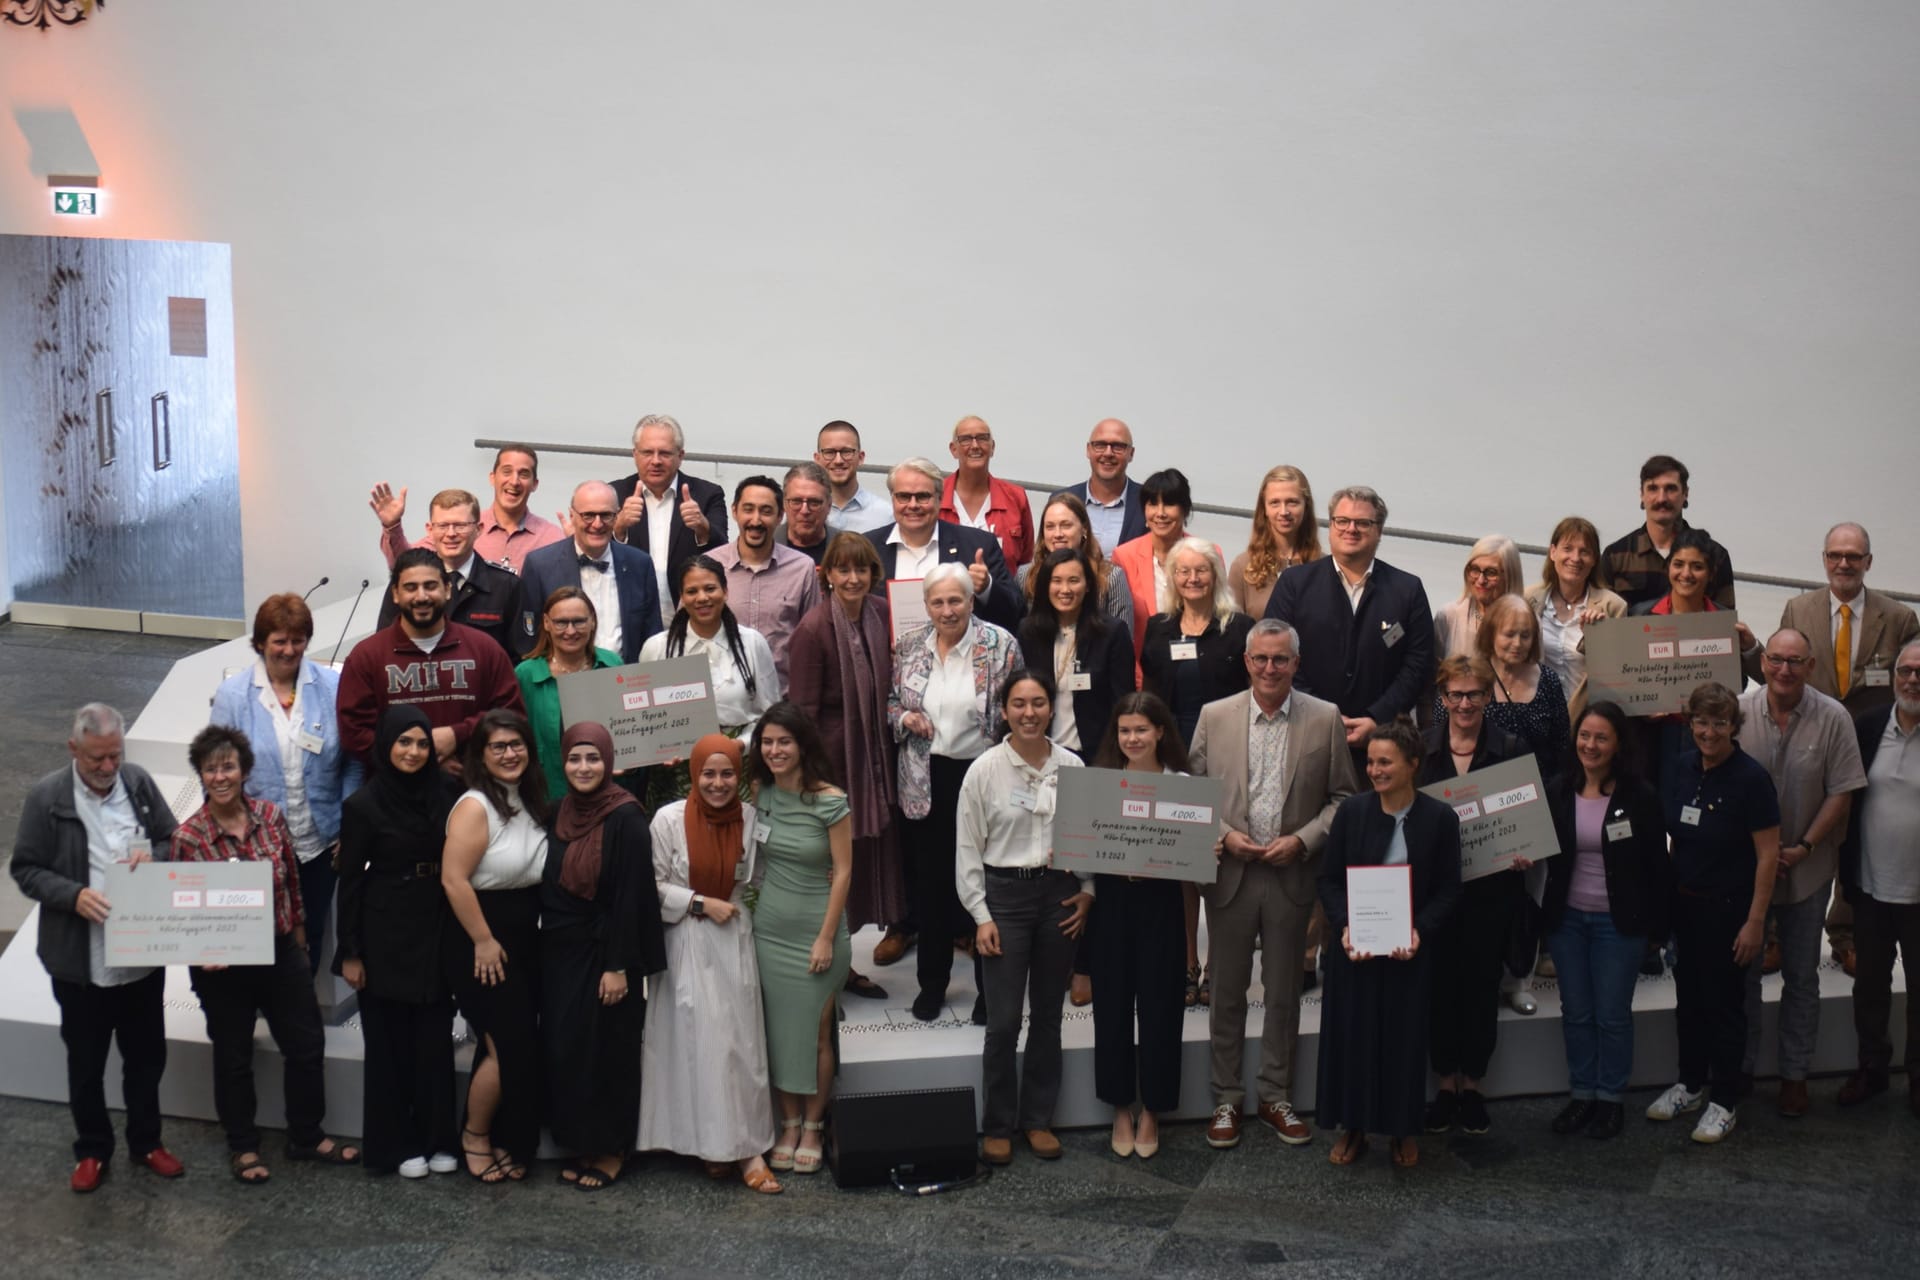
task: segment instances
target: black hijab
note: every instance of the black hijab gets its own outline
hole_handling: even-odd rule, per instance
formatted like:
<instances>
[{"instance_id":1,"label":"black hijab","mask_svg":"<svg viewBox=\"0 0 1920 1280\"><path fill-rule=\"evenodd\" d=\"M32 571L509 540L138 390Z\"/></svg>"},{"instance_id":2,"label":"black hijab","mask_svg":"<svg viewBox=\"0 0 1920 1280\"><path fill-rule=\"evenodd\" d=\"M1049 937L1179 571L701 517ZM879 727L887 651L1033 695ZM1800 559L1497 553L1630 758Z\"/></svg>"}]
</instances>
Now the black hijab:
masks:
<instances>
[{"instance_id":1,"label":"black hijab","mask_svg":"<svg viewBox=\"0 0 1920 1280\"><path fill-rule=\"evenodd\" d=\"M446 821L457 795L455 787L440 766L432 741L432 727L426 715L415 706L395 705L384 711L377 725L372 774L366 784L372 815L379 829L399 836L442 840ZM428 759L422 769L410 775L392 765L391 752L400 735L417 726L428 736Z\"/></svg>"}]
</instances>

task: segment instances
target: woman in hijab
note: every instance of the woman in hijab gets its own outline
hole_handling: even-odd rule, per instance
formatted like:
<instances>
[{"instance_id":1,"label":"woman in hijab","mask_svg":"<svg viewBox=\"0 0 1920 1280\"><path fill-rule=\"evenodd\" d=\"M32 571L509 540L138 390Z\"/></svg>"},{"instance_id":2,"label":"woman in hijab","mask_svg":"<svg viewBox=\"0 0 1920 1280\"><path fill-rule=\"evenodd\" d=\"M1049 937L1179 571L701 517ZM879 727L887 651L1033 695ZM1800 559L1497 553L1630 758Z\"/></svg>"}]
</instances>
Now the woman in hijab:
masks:
<instances>
[{"instance_id":1,"label":"woman in hijab","mask_svg":"<svg viewBox=\"0 0 1920 1280\"><path fill-rule=\"evenodd\" d=\"M615 754L609 730L590 720L568 727L559 741L566 791L552 822L548 857L541 885L542 1031L548 1092L548 1126L555 1142L581 1156L560 1175L582 1191L601 1190L618 1180L632 1146L639 1120L641 1037L645 1008L640 979L665 969L666 961L646 818L636 798L611 780Z\"/></svg>"},{"instance_id":2,"label":"woman in hijab","mask_svg":"<svg viewBox=\"0 0 1920 1280\"><path fill-rule=\"evenodd\" d=\"M651 823L653 871L659 894L659 917L666 925L667 968L648 1009L642 1056L639 1144L642 1149L671 1151L703 1160L711 1177L724 1178L737 1167L747 1188L766 1195L783 1190L763 1159L774 1138L762 1005L751 913L746 907L757 845L746 838L757 826L756 810L739 799L742 745L720 733L703 736L689 757L690 797L661 807Z\"/></svg>"},{"instance_id":3,"label":"woman in hijab","mask_svg":"<svg viewBox=\"0 0 1920 1280\"><path fill-rule=\"evenodd\" d=\"M445 821L459 789L437 762L429 719L416 706L391 706L378 721L372 775L342 806L335 971L356 991L364 1043L363 1118L364 1161L369 1172L397 1172L410 1179L457 1171L452 997L437 960L447 911L439 864Z\"/></svg>"}]
</instances>

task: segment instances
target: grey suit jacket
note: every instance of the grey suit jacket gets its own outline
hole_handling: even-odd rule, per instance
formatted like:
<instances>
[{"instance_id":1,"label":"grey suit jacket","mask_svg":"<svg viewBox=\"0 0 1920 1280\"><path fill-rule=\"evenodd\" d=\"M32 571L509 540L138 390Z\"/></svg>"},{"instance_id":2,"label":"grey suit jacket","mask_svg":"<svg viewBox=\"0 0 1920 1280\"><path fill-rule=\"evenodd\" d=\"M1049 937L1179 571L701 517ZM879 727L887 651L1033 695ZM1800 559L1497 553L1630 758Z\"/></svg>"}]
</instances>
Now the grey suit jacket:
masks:
<instances>
[{"instance_id":1,"label":"grey suit jacket","mask_svg":"<svg viewBox=\"0 0 1920 1280\"><path fill-rule=\"evenodd\" d=\"M1296 905L1309 906L1314 901L1316 865L1337 806L1359 786L1340 713L1336 705L1296 690L1292 693L1281 821L1283 833L1299 837L1306 844L1306 858L1279 868L1285 892ZM1202 710L1189 753L1193 773L1223 780L1223 826L1246 834L1249 809L1248 728L1254 700L1249 690L1209 703ZM1222 853L1215 883L1200 889L1213 907L1223 907L1232 901L1241 881L1244 860Z\"/></svg>"},{"instance_id":2,"label":"grey suit jacket","mask_svg":"<svg viewBox=\"0 0 1920 1280\"><path fill-rule=\"evenodd\" d=\"M1891 673L1901 648L1920 635L1920 618L1902 603L1867 587L1859 597L1853 621L1857 641L1850 685L1842 704L1853 717L1890 704L1893 700ZM1804 593L1789 600L1783 610L1780 627L1800 630L1810 641L1814 661L1806 683L1831 697L1838 697L1829 592L1824 589ZM1747 674L1755 680L1765 682L1757 654L1747 665ZM1867 684L1866 671L1887 671L1887 684Z\"/></svg>"}]
</instances>

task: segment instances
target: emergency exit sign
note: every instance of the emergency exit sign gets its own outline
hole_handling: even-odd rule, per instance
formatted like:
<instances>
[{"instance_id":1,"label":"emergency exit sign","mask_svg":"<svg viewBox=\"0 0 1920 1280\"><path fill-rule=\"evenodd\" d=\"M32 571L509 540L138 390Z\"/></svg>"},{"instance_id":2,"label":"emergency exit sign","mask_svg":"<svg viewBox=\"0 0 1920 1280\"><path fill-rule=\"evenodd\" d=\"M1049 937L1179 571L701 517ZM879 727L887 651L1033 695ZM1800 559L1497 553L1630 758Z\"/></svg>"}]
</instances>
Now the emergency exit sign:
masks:
<instances>
[{"instance_id":1,"label":"emergency exit sign","mask_svg":"<svg viewBox=\"0 0 1920 1280\"><path fill-rule=\"evenodd\" d=\"M53 192L53 209L56 214L72 216L97 216L99 212L98 192L91 190L61 190Z\"/></svg>"}]
</instances>

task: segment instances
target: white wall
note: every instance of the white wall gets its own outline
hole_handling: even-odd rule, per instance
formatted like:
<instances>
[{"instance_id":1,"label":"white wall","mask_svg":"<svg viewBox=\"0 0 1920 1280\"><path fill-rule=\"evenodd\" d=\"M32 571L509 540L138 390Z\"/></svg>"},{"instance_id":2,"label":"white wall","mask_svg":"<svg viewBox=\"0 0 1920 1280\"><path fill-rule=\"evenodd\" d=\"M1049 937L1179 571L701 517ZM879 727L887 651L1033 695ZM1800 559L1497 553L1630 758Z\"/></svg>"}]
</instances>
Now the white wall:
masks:
<instances>
[{"instance_id":1,"label":"white wall","mask_svg":"<svg viewBox=\"0 0 1920 1280\"><path fill-rule=\"evenodd\" d=\"M873 458L937 449L962 411L990 418L1007 474L1072 477L1088 424L1113 413L1136 425L1144 468L1181 464L1204 500L1244 502L1270 462L1296 462L1322 488L1371 481L1409 526L1540 539L1570 509L1590 514L1609 538L1632 523L1637 462L1655 449L1679 453L1696 471L1694 512L1750 570L1817 577L1819 533L1835 518L1861 517L1881 534L1876 582L1920 589L1909 508L1920 405L1920 92L1912 72L1920 9L1902 0L1710 0L1559 6L1489 0L1153 5L1138 3L525 6L496 0L363 7L179 0L111 7L73 31L0 31L0 93L9 108L71 105L105 171L109 211L88 234L224 240L234 245L248 596L377 570L363 495L376 477L430 491L484 480L474 435L619 442L642 411L677 413L702 449L804 450L819 422L843 415L865 428ZM61 234L17 130L0 119L0 231Z\"/></svg>"}]
</instances>

